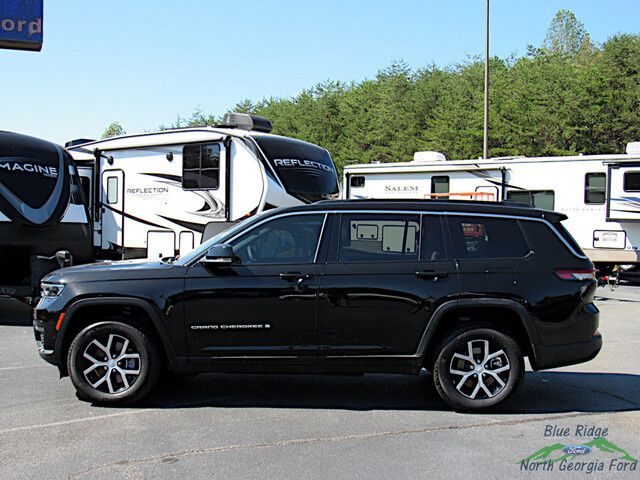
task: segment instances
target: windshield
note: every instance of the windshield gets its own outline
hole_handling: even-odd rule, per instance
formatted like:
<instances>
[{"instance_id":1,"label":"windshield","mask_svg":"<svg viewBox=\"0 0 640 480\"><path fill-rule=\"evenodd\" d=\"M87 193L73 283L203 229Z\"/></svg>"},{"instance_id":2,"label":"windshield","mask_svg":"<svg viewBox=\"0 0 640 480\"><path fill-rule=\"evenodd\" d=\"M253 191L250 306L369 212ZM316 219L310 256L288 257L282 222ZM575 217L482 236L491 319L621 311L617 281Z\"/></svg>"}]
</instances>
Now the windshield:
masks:
<instances>
[{"instance_id":1,"label":"windshield","mask_svg":"<svg viewBox=\"0 0 640 480\"><path fill-rule=\"evenodd\" d=\"M241 221L228 229L223 231L212 237L190 252L179 258L175 262L176 265L184 266L201 256L213 245L223 242L224 240L233 236L255 222L257 220L261 219L265 212L261 212L245 220Z\"/></svg>"}]
</instances>

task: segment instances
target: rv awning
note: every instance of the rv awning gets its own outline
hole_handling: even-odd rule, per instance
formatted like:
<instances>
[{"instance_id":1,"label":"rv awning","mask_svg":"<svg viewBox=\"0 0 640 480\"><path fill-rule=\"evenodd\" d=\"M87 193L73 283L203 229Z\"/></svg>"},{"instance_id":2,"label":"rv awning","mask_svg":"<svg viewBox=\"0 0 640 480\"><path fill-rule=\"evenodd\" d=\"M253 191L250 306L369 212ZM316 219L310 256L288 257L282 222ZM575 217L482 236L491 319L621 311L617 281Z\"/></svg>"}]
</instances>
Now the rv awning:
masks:
<instances>
[{"instance_id":1,"label":"rv awning","mask_svg":"<svg viewBox=\"0 0 640 480\"><path fill-rule=\"evenodd\" d=\"M345 173L352 173L355 171L362 173L394 173L401 172L406 173L427 172L448 172L457 171L461 172L470 171L499 171L503 169L508 169L508 167L495 165L490 166L486 166L474 164L458 165L453 165L443 162L443 165L434 165L433 163L425 164L400 163L391 165L387 164L383 165L379 164L370 164L347 166L345 168Z\"/></svg>"}]
</instances>

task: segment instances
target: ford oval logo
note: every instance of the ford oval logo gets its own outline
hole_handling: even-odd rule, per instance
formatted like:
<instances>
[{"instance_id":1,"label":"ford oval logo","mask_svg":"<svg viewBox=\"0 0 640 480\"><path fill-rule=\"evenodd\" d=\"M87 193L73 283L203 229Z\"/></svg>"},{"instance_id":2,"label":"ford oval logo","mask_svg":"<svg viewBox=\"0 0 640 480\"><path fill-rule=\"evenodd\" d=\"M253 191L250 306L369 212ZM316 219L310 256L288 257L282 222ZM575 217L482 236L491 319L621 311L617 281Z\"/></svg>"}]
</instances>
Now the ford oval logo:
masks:
<instances>
[{"instance_id":1,"label":"ford oval logo","mask_svg":"<svg viewBox=\"0 0 640 480\"><path fill-rule=\"evenodd\" d=\"M588 446L584 445L567 445L562 449L566 454L573 455L586 455L590 453L591 453L592 449Z\"/></svg>"}]
</instances>

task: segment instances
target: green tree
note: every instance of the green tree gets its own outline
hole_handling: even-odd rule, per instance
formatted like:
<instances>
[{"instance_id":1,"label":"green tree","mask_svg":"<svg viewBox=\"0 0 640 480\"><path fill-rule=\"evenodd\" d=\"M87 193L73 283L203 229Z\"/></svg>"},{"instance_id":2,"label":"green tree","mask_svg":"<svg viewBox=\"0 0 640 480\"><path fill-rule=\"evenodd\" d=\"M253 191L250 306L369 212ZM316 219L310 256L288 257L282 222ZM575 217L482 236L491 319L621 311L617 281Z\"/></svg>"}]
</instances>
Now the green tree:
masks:
<instances>
[{"instance_id":1,"label":"green tree","mask_svg":"<svg viewBox=\"0 0 640 480\"><path fill-rule=\"evenodd\" d=\"M585 47L589 47L591 44L589 37L582 22L580 22L572 12L568 10L562 9L557 12L552 21L544 41L544 48L553 53L566 54L575 54Z\"/></svg>"},{"instance_id":2,"label":"green tree","mask_svg":"<svg viewBox=\"0 0 640 480\"><path fill-rule=\"evenodd\" d=\"M491 58L490 119L490 156L523 155L534 156L588 153L621 153L627 142L640 139L640 35L625 34L613 36L601 45L593 45L584 27L570 11L560 10L554 18L543 46L530 48L523 57ZM413 71L405 62L397 61L379 71L374 78L350 83L326 80L289 98L247 99L235 105L232 110L263 115L271 120L275 133L315 143L328 149L340 171L346 164L379 161L409 161L417 150L438 150L451 159L476 158L482 154L483 118L483 62L478 58L470 58L463 62L444 68L433 65ZM198 108L187 118L178 116L172 127L210 125L218 123L220 118Z\"/></svg>"},{"instance_id":3,"label":"green tree","mask_svg":"<svg viewBox=\"0 0 640 480\"><path fill-rule=\"evenodd\" d=\"M126 132L119 122L115 121L110 124L103 132L101 138L105 139L117 136L125 135Z\"/></svg>"}]
</instances>

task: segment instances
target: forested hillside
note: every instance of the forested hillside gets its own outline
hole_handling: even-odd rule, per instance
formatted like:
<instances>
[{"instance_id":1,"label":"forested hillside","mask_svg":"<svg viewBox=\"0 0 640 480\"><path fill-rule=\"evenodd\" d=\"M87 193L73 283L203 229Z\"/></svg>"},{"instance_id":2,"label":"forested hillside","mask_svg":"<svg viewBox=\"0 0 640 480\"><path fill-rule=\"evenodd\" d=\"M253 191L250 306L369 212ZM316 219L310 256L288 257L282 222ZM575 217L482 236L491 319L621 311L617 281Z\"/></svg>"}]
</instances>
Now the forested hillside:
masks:
<instances>
[{"instance_id":1,"label":"forested hillside","mask_svg":"<svg viewBox=\"0 0 640 480\"><path fill-rule=\"evenodd\" d=\"M537 47L529 46L526 55L516 58L492 58L490 64L490 155L560 155L582 153L623 153L627 142L640 139L640 36L636 34L617 34L601 45L593 44L580 22L569 11L560 11L553 20L543 45ZM374 78L352 83L325 81L290 98L270 98L257 101L245 100L231 110L262 114L272 121L275 133L298 138L322 145L330 151L339 167L346 164L378 161L408 161L416 150L434 150L443 152L449 158L474 158L482 155L483 109L483 59L470 59L445 68L433 65L415 70L399 60L381 71ZM179 118L174 126L212 124L221 118L196 110L189 119Z\"/></svg>"}]
</instances>

